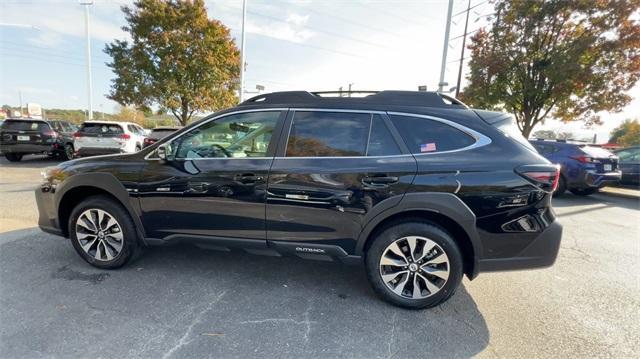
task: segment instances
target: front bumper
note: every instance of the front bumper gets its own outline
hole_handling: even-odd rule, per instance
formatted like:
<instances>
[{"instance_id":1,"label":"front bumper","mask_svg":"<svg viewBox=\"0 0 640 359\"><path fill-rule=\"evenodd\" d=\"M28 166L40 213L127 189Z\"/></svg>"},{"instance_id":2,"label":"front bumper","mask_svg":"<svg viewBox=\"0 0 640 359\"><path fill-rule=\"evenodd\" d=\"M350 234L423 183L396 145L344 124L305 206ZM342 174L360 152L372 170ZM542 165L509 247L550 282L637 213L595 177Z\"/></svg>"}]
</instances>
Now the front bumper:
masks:
<instances>
[{"instance_id":1,"label":"front bumper","mask_svg":"<svg viewBox=\"0 0 640 359\"><path fill-rule=\"evenodd\" d=\"M35 189L35 197L39 215L38 225L42 231L57 235L63 235L58 218L58 214L55 205L53 192L51 188L47 183Z\"/></svg>"},{"instance_id":2,"label":"front bumper","mask_svg":"<svg viewBox=\"0 0 640 359\"><path fill-rule=\"evenodd\" d=\"M562 226L558 221L554 221L543 231L526 247L515 256L505 258L485 259L478 260L478 272L485 272L515 270L539 268L549 267L554 264L559 250L562 234Z\"/></svg>"}]
</instances>

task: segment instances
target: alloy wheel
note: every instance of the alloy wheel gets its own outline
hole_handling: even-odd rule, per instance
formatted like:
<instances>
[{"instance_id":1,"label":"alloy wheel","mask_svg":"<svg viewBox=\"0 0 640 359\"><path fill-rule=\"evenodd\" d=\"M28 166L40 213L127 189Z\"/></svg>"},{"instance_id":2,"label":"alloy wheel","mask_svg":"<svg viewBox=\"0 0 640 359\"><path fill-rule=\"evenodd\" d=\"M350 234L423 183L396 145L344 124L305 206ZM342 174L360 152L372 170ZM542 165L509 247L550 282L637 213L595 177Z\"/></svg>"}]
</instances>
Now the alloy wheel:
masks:
<instances>
[{"instance_id":1,"label":"alloy wheel","mask_svg":"<svg viewBox=\"0 0 640 359\"><path fill-rule=\"evenodd\" d=\"M447 255L440 245L426 237L416 236L406 236L393 241L384 251L379 264L381 277L386 286L397 295L409 299L422 299L432 296L441 290L448 281L450 270L450 263Z\"/></svg>"},{"instance_id":2,"label":"alloy wheel","mask_svg":"<svg viewBox=\"0 0 640 359\"><path fill-rule=\"evenodd\" d=\"M76 237L81 247L85 253L99 261L110 261L116 258L122 251L124 240L121 226L112 215L105 211L100 209L88 209L81 213L76 222L75 231Z\"/></svg>"}]
</instances>

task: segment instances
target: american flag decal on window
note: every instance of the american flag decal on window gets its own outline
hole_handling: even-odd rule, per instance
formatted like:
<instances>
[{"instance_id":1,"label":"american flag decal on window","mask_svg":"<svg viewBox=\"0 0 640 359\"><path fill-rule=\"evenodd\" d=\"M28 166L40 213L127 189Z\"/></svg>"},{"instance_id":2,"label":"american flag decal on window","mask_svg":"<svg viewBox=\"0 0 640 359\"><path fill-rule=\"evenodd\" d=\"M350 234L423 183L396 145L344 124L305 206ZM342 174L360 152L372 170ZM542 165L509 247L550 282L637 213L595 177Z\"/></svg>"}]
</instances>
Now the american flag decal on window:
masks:
<instances>
[{"instance_id":1,"label":"american flag decal on window","mask_svg":"<svg viewBox=\"0 0 640 359\"><path fill-rule=\"evenodd\" d=\"M427 143L425 144L421 144L420 147L420 151L423 152L432 152L436 151L436 144L434 143Z\"/></svg>"}]
</instances>

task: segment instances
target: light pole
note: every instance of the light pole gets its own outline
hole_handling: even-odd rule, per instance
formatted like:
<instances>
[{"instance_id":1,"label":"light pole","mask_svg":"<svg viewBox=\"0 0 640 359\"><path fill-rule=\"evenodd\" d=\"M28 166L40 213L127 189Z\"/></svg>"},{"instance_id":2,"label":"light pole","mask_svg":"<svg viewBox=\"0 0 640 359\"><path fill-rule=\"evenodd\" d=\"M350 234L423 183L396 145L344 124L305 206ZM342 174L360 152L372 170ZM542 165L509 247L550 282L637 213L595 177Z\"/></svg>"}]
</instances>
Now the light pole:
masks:
<instances>
[{"instance_id":1,"label":"light pole","mask_svg":"<svg viewBox=\"0 0 640 359\"><path fill-rule=\"evenodd\" d=\"M443 87L447 85L444 80L445 74L446 63L448 46L449 44L449 36L451 23L451 19L453 6L453 0L449 0L448 7L446 24L442 58L441 67L440 78L438 86L438 92L443 92Z\"/></svg>"},{"instance_id":2,"label":"light pole","mask_svg":"<svg viewBox=\"0 0 640 359\"><path fill-rule=\"evenodd\" d=\"M80 0L80 4L84 6L85 10L85 19L86 41L86 56L87 78L88 104L88 120L93 120L92 97L92 85L91 52L90 27L89 6L93 4L93 0Z\"/></svg>"},{"instance_id":3,"label":"light pole","mask_svg":"<svg viewBox=\"0 0 640 359\"><path fill-rule=\"evenodd\" d=\"M245 32L246 10L246 0L243 0L242 17L242 22L241 45L241 53L240 76L240 89L239 94L240 102L243 102L244 98L244 83L245 61Z\"/></svg>"}]
</instances>

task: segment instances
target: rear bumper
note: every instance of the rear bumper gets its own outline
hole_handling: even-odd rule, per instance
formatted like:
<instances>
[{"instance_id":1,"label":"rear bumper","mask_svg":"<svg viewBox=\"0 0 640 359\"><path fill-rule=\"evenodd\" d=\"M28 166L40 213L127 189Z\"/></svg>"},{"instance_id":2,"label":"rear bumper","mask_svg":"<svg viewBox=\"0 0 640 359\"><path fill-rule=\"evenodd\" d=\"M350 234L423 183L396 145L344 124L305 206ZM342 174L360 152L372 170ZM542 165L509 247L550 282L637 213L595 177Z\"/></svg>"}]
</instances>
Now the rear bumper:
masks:
<instances>
[{"instance_id":1,"label":"rear bumper","mask_svg":"<svg viewBox=\"0 0 640 359\"><path fill-rule=\"evenodd\" d=\"M620 171L617 171L605 173L598 173L587 171L585 178L586 185L589 187L595 187L599 188L604 186L608 184L612 184L620 181L622 174Z\"/></svg>"},{"instance_id":2,"label":"rear bumper","mask_svg":"<svg viewBox=\"0 0 640 359\"><path fill-rule=\"evenodd\" d=\"M63 149L57 143L51 144L25 144L17 143L15 144L6 144L0 145L0 152L4 154L9 153L26 154L49 153Z\"/></svg>"},{"instance_id":3,"label":"rear bumper","mask_svg":"<svg viewBox=\"0 0 640 359\"><path fill-rule=\"evenodd\" d=\"M506 258L486 259L482 259L478 260L478 272L485 272L515 270L549 267L554 264L559 250L562 234L562 226L558 221L554 221L534 240L525 248L515 256Z\"/></svg>"},{"instance_id":4,"label":"rear bumper","mask_svg":"<svg viewBox=\"0 0 640 359\"><path fill-rule=\"evenodd\" d=\"M78 149L77 148L76 155L79 156L92 156L99 155L114 154L125 153L124 149L118 148L110 148L90 147L82 147Z\"/></svg>"}]
</instances>

